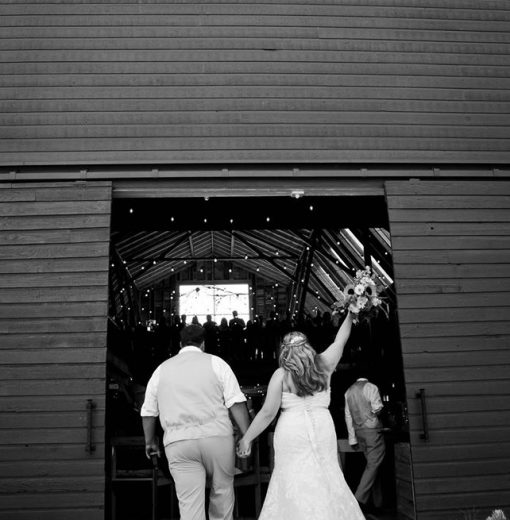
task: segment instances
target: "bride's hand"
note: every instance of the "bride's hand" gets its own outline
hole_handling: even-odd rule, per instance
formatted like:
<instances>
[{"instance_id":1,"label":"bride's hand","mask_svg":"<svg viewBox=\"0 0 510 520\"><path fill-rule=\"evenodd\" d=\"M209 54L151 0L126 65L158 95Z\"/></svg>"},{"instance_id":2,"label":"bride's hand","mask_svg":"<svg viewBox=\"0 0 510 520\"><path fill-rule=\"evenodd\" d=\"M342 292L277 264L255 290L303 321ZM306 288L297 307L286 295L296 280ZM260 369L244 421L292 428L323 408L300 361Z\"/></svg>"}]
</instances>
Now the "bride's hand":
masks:
<instances>
[{"instance_id":1,"label":"bride's hand","mask_svg":"<svg viewBox=\"0 0 510 520\"><path fill-rule=\"evenodd\" d=\"M243 437L239 442L237 446L237 453L238 457L243 458L244 458L248 457L251 453L251 442L246 442Z\"/></svg>"}]
</instances>

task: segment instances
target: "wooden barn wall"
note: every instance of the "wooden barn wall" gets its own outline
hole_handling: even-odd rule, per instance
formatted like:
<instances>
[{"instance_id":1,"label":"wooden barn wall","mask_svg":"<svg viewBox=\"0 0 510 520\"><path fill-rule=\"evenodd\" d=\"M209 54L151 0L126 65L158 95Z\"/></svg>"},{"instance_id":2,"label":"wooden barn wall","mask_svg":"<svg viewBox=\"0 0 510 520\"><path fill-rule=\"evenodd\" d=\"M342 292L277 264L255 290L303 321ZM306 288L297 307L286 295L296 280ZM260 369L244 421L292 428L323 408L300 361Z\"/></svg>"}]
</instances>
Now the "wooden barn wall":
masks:
<instances>
[{"instance_id":1,"label":"wooden barn wall","mask_svg":"<svg viewBox=\"0 0 510 520\"><path fill-rule=\"evenodd\" d=\"M0 165L178 163L400 163L509 163L509 61L510 3L506 0L366 0L362 1L260 0L188 0L176 2L125 0L90 2L83 0L0 0L0 113Z\"/></svg>"},{"instance_id":2,"label":"wooden barn wall","mask_svg":"<svg viewBox=\"0 0 510 520\"><path fill-rule=\"evenodd\" d=\"M486 518L495 506L510 510L510 320L510 181L479 182L465 181L411 181L386 183L403 355L410 416L411 442L418 520L465 519L476 510L476 518ZM421 388L425 389L427 414L430 438L425 442L419 436L423 428L420 401L415 395Z\"/></svg>"},{"instance_id":3,"label":"wooden barn wall","mask_svg":"<svg viewBox=\"0 0 510 520\"><path fill-rule=\"evenodd\" d=\"M110 225L111 185L105 182L79 183L0 184L0 520L99 520L104 518L104 435L106 340ZM96 408L92 412L92 440L95 450L87 453L87 402L91 398Z\"/></svg>"}]
</instances>

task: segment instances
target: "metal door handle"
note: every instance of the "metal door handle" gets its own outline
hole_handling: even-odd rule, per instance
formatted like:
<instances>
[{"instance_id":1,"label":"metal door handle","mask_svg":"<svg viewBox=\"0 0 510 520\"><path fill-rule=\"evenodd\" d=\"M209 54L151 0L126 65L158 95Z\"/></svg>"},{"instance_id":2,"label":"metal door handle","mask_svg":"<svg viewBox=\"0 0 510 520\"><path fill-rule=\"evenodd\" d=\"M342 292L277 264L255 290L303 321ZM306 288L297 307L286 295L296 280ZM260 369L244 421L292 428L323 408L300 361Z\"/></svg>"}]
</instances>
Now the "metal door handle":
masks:
<instances>
[{"instance_id":1,"label":"metal door handle","mask_svg":"<svg viewBox=\"0 0 510 520\"><path fill-rule=\"evenodd\" d=\"M427 414L425 394L425 389L421 388L416 394L416 398L420 399L422 416L422 425L423 431L420 435L420 439L427 441L429 440L429 434L427 418Z\"/></svg>"},{"instance_id":2,"label":"metal door handle","mask_svg":"<svg viewBox=\"0 0 510 520\"><path fill-rule=\"evenodd\" d=\"M93 411L96 406L92 399L87 399L87 403L86 407L87 413L87 434L86 449L87 453L91 453L95 451L96 447L93 442Z\"/></svg>"}]
</instances>

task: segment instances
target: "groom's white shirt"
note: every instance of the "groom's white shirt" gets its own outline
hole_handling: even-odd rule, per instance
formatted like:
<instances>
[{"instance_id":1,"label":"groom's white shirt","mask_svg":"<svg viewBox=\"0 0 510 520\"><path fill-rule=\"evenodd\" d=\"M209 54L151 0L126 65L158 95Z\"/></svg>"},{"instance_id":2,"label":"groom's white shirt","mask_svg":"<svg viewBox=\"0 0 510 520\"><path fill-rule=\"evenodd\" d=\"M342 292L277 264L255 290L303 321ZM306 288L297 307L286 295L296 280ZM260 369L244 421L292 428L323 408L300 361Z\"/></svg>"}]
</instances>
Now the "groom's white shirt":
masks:
<instances>
[{"instance_id":1,"label":"groom's white shirt","mask_svg":"<svg viewBox=\"0 0 510 520\"><path fill-rule=\"evenodd\" d=\"M141 411L142 416L160 417L160 421L165 433L164 438L164 445L181 440L197 439L205 437L231 435L233 431L228 409L235 403L247 401L230 366L221 358L202 352L198 347L186 346L181 349L178 355L162 363L154 372L147 385L145 399Z\"/></svg>"}]
</instances>

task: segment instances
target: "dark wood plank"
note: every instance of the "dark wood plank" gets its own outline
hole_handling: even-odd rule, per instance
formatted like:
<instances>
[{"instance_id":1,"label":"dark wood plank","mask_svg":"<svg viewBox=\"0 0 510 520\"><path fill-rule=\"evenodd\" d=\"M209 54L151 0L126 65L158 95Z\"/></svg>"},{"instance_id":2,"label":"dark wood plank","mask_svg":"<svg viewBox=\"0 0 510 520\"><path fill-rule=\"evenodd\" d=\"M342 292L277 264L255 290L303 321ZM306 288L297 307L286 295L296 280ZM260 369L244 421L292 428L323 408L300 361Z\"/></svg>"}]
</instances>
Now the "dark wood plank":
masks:
<instances>
[{"instance_id":1,"label":"dark wood plank","mask_svg":"<svg viewBox=\"0 0 510 520\"><path fill-rule=\"evenodd\" d=\"M57 330L61 333L69 333L74 334L78 332L88 333L93 332L106 332L107 323L105 316L96 318L79 318L75 317L71 318L64 318L30 319L12 321L8 320L0 320L0 334L17 334L38 333L45 334Z\"/></svg>"},{"instance_id":2,"label":"dark wood plank","mask_svg":"<svg viewBox=\"0 0 510 520\"><path fill-rule=\"evenodd\" d=\"M486 443L489 436L493 443L507 442L510 431L510 427L499 427L487 428L484 426L483 428L473 429L462 428L456 429L445 429L441 430L437 429L430 431L430 443L437 445L452 446L465 444L474 446L478 444ZM410 433L412 445L422 442L420 435L423 431L421 425L417 421L416 427L412 429ZM458 485L456 491L460 493L469 494L471 490ZM472 486L476 486L476 479L473 479ZM437 478L441 479L441 474L437 474Z\"/></svg>"},{"instance_id":3,"label":"dark wood plank","mask_svg":"<svg viewBox=\"0 0 510 520\"><path fill-rule=\"evenodd\" d=\"M81 229L75 229L39 230L29 231L25 230L21 233L14 231L0 231L0 240L3 244L14 245L51 244L57 244L88 243L100 241L107 241L109 238L109 226L103 228Z\"/></svg>"},{"instance_id":4,"label":"dark wood plank","mask_svg":"<svg viewBox=\"0 0 510 520\"><path fill-rule=\"evenodd\" d=\"M413 194L422 198L426 195L439 197L445 199L447 195L457 197L460 195L474 196L476 195L499 196L510 193L510 182L503 180L495 180L489 183L475 181L464 184L449 180L442 181L429 181L423 182L417 181L413 181L406 183L398 183L390 182L386 183L386 190L387 194L392 196L388 201L390 207L394 207L393 204L400 204L400 200L396 200L392 197L398 195L408 196ZM431 204L436 204L432 200Z\"/></svg>"},{"instance_id":5,"label":"dark wood plank","mask_svg":"<svg viewBox=\"0 0 510 520\"><path fill-rule=\"evenodd\" d=\"M420 471L427 465L422 463L435 463L444 464L456 461L461 462L475 460L486 460L497 459L501 457L507 459L510 455L510 442L500 442L498 443L484 444L480 446L476 444L467 444L456 446L428 446L416 444L413 448L413 459L416 463L420 463L418 471ZM454 469L456 464L451 465Z\"/></svg>"},{"instance_id":6,"label":"dark wood plank","mask_svg":"<svg viewBox=\"0 0 510 520\"><path fill-rule=\"evenodd\" d=\"M63 244L48 245L44 244L36 244L28 246L23 245L17 246L4 245L0 250L0 260L10 260L18 258L38 258L42 259L55 258L79 258L82 256L88 257L107 256L109 247L107 242L89 242L91 243Z\"/></svg>"},{"instance_id":7,"label":"dark wood plank","mask_svg":"<svg viewBox=\"0 0 510 520\"><path fill-rule=\"evenodd\" d=\"M98 379L105 376L106 368L105 363L99 363L95 364L91 363L75 364L62 363L57 357L53 363L32 365L28 370L26 365L12 366L5 366L2 371L2 375L5 381L10 381L15 380L19 381L38 380L46 380L52 377L59 379Z\"/></svg>"},{"instance_id":8,"label":"dark wood plank","mask_svg":"<svg viewBox=\"0 0 510 520\"><path fill-rule=\"evenodd\" d=\"M104 271L104 265L109 261L106 255L102 257L80 258L46 259L48 260L34 259L0 260L0 274L15 273L54 273L85 272Z\"/></svg>"},{"instance_id":9,"label":"dark wood plank","mask_svg":"<svg viewBox=\"0 0 510 520\"><path fill-rule=\"evenodd\" d=\"M490 492L498 490L503 491L508 491L509 480L502 475L495 475L480 477L474 480L471 476L467 477L457 475L453 478L431 479L415 479L415 488L418 493L427 493L446 494L457 491L459 484L465 489L474 492L481 492L486 491Z\"/></svg>"},{"instance_id":10,"label":"dark wood plank","mask_svg":"<svg viewBox=\"0 0 510 520\"><path fill-rule=\"evenodd\" d=\"M23 349L44 348L67 349L93 348L104 348L106 344L106 340L104 335L104 331L94 332L89 331L83 332L72 332L56 331L58 332L40 333L27 333L9 334L11 333L0 334L0 349L12 349L17 348L23 351Z\"/></svg>"},{"instance_id":11,"label":"dark wood plank","mask_svg":"<svg viewBox=\"0 0 510 520\"><path fill-rule=\"evenodd\" d=\"M99 200L85 201L77 200L75 201L48 201L33 203L28 202L4 203L0 205L0 216L30 216L63 215L98 214L103 214L108 215L110 210L110 201Z\"/></svg>"},{"instance_id":12,"label":"dark wood plank","mask_svg":"<svg viewBox=\"0 0 510 520\"><path fill-rule=\"evenodd\" d=\"M404 357L406 366L408 369L425 367L430 368L437 367L484 366L506 364L510 364L510 351L506 350L492 350L483 345L478 344L478 349L471 351L455 351L453 347L449 352L432 352L425 350L419 353L411 353L407 351Z\"/></svg>"},{"instance_id":13,"label":"dark wood plank","mask_svg":"<svg viewBox=\"0 0 510 520\"><path fill-rule=\"evenodd\" d=\"M87 285L80 286L80 292L76 291L74 287L69 287L13 288L0 288L0 303L4 304L19 303L27 303L31 304L35 303L54 302L95 302L104 300L107 289L102 285L93 286ZM80 272L76 272L78 277ZM40 262L44 262L44 259Z\"/></svg>"},{"instance_id":14,"label":"dark wood plank","mask_svg":"<svg viewBox=\"0 0 510 520\"><path fill-rule=\"evenodd\" d=\"M69 412L82 411L86 408L87 400L90 396L87 394L81 395L76 395L33 396L7 396L0 397L1 410L6 413L11 412L27 413L28 412L37 412L41 413L52 412L56 413L61 412ZM105 400L101 398L94 398L95 410L101 412L105 410Z\"/></svg>"},{"instance_id":15,"label":"dark wood plank","mask_svg":"<svg viewBox=\"0 0 510 520\"><path fill-rule=\"evenodd\" d=\"M460 493L444 494L433 494L424 496L423 505L428 509L421 515L426 520L445 520L445 514L454 515L460 510L466 510L466 496ZM487 515L490 515L496 504L506 504L510 503L510 492L498 489L493 491L488 490L480 491L472 491L469 496L468 501L471 506L470 510L483 508L487 508Z\"/></svg>"},{"instance_id":16,"label":"dark wood plank","mask_svg":"<svg viewBox=\"0 0 510 520\"><path fill-rule=\"evenodd\" d=\"M14 440L12 437L12 431L5 429L0 430L0 442L3 444L19 445L28 444L53 444L60 443L65 444L69 443L76 444L80 444L86 456L85 446L86 448L87 438L84 428L40 428L42 429L19 430ZM93 428L92 435L93 443L102 443L104 438L104 427ZM46 481L41 481L35 489L44 489L46 486L51 492L51 483ZM3 487L6 492L10 489L15 489L16 480L10 479L9 486ZM97 473L94 479L102 480L102 474ZM69 488L63 488L70 491L74 488L72 483ZM24 484L20 482L21 487L18 489L24 489ZM67 480L74 480L69 478L69 475Z\"/></svg>"},{"instance_id":17,"label":"dark wood plank","mask_svg":"<svg viewBox=\"0 0 510 520\"><path fill-rule=\"evenodd\" d=\"M2 512L0 510L0 520L31 520L35 516L41 520L67 520L72 517L75 520L104 520L104 505L99 505L95 508L91 507L83 508L73 508L61 509L59 506L59 495L57 494L52 508L45 509L32 509L24 511L19 509Z\"/></svg>"},{"instance_id":18,"label":"dark wood plank","mask_svg":"<svg viewBox=\"0 0 510 520\"><path fill-rule=\"evenodd\" d=\"M65 287L78 286L82 284L88 286L92 285L101 286L106 286L109 274L105 271L101 272L96 271L88 272L83 271L79 273L35 273L23 275L18 273L8 274L0 274L0 285L5 288L50 287ZM33 247L28 245L27 250ZM66 243L64 247L69 247Z\"/></svg>"},{"instance_id":19,"label":"dark wood plank","mask_svg":"<svg viewBox=\"0 0 510 520\"><path fill-rule=\"evenodd\" d=\"M67 460L73 462L81 460L85 457L90 458L90 454L85 453L84 444L67 444L57 445L51 444L45 445L31 444L26 446L14 445L6 445L0 446L0 452L1 460L5 462L25 462L34 463L34 461L63 461ZM95 460L104 461L105 453L104 444L98 443L92 456ZM31 464L22 464L28 468Z\"/></svg>"},{"instance_id":20,"label":"dark wood plank","mask_svg":"<svg viewBox=\"0 0 510 520\"><path fill-rule=\"evenodd\" d=\"M428 309L414 309L416 310L407 309L399 315L399 319L400 323L414 323L420 320L425 323L431 323L453 321L458 323L464 321L468 322L487 321L503 321L510 313L510 305L507 307L499 307L495 309L492 307L474 307L468 308L464 307L460 308L445 307Z\"/></svg>"},{"instance_id":21,"label":"dark wood plank","mask_svg":"<svg viewBox=\"0 0 510 520\"><path fill-rule=\"evenodd\" d=\"M2 381L0 384L0 396L10 396L14 397L21 396L34 396L77 395L81 395L85 394L92 398L104 396L105 390L105 385L104 378L91 380L81 379L68 379L47 381L27 380L23 381L23 386L21 389L19 382L13 381Z\"/></svg>"},{"instance_id":22,"label":"dark wood plank","mask_svg":"<svg viewBox=\"0 0 510 520\"><path fill-rule=\"evenodd\" d=\"M44 216L40 215L21 217L10 217L6 216L0 219L0 230L14 230L18 231L25 230L52 229L90 228L102 228L109 225L109 214L85 215L62 215L54 216L50 215Z\"/></svg>"}]
</instances>

